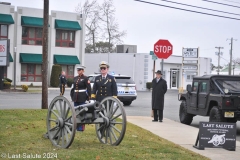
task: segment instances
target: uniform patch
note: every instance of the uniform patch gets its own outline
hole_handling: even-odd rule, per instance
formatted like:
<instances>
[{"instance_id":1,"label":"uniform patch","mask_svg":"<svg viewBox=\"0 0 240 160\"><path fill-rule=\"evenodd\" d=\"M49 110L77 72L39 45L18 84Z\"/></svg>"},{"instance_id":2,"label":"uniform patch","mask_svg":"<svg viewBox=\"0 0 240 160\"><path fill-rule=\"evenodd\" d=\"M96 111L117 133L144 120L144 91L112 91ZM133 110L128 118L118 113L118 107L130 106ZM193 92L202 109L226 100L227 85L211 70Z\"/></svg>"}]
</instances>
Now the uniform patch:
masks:
<instances>
[{"instance_id":1,"label":"uniform patch","mask_svg":"<svg viewBox=\"0 0 240 160\"><path fill-rule=\"evenodd\" d=\"M96 80L97 83L99 80Z\"/></svg>"}]
</instances>

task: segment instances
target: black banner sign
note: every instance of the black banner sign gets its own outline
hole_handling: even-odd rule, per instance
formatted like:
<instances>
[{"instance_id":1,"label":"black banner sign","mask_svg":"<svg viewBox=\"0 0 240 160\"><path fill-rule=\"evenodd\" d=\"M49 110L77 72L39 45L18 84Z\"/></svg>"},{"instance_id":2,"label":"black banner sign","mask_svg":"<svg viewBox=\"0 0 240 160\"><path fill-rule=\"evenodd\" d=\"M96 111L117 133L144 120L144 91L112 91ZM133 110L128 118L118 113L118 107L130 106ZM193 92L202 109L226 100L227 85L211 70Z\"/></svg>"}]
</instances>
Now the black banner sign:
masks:
<instances>
[{"instance_id":1,"label":"black banner sign","mask_svg":"<svg viewBox=\"0 0 240 160\"><path fill-rule=\"evenodd\" d=\"M198 136L199 144L198 149L204 149L205 147L212 148L223 148L228 150L235 151L236 145L236 123L232 123L212 122L200 122L199 125L199 132ZM196 149L197 141L196 143L195 147Z\"/></svg>"}]
</instances>

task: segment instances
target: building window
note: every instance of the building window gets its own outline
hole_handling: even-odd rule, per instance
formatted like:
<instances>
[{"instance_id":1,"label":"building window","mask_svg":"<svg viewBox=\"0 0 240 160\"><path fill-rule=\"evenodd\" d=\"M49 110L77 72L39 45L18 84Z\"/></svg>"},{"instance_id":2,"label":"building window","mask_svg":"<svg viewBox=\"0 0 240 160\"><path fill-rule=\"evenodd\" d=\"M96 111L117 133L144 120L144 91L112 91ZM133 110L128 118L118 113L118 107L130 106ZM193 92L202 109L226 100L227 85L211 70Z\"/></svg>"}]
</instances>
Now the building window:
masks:
<instances>
[{"instance_id":1,"label":"building window","mask_svg":"<svg viewBox=\"0 0 240 160\"><path fill-rule=\"evenodd\" d=\"M62 71L65 71L66 75L66 78L74 78L74 66L72 65L62 65Z\"/></svg>"},{"instance_id":2,"label":"building window","mask_svg":"<svg viewBox=\"0 0 240 160\"><path fill-rule=\"evenodd\" d=\"M56 33L56 46L61 47L70 47L74 48L75 46L75 31L63 30L58 30L57 28Z\"/></svg>"},{"instance_id":3,"label":"building window","mask_svg":"<svg viewBox=\"0 0 240 160\"><path fill-rule=\"evenodd\" d=\"M0 24L0 39L7 39L8 37L8 27L9 26L5 25Z\"/></svg>"},{"instance_id":4,"label":"building window","mask_svg":"<svg viewBox=\"0 0 240 160\"><path fill-rule=\"evenodd\" d=\"M22 44L29 45L42 45L42 30L43 32L42 28L30 27L22 27Z\"/></svg>"},{"instance_id":5,"label":"building window","mask_svg":"<svg viewBox=\"0 0 240 160\"><path fill-rule=\"evenodd\" d=\"M42 82L41 68L42 68L41 64L37 65L33 64L21 64L21 81L28 82Z\"/></svg>"}]
</instances>

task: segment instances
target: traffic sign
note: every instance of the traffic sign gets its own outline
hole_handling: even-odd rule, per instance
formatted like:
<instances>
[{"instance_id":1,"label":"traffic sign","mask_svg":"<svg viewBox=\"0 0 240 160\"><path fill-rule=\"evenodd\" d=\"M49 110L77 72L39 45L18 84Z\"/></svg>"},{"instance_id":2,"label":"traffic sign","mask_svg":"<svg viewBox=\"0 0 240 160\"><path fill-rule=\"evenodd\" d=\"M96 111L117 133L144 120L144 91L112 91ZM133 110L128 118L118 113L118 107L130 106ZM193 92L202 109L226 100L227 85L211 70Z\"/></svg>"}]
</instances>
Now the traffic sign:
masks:
<instances>
[{"instance_id":1,"label":"traffic sign","mask_svg":"<svg viewBox=\"0 0 240 160\"><path fill-rule=\"evenodd\" d=\"M154 45L154 52L157 57L161 59L167 59L171 54L172 56L173 47L171 43L167 40L163 40L161 39L157 41Z\"/></svg>"},{"instance_id":2,"label":"traffic sign","mask_svg":"<svg viewBox=\"0 0 240 160\"><path fill-rule=\"evenodd\" d=\"M152 56L152 60L157 60L158 58L154 53Z\"/></svg>"}]
</instances>

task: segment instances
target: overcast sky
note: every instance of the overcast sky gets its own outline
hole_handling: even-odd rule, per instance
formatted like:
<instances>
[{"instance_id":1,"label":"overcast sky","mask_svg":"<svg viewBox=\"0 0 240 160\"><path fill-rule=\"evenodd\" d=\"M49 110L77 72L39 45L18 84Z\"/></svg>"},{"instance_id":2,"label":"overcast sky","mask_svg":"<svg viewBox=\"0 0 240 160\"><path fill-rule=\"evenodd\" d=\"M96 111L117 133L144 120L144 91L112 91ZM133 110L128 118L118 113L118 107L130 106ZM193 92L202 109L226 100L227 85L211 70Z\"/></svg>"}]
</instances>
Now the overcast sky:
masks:
<instances>
[{"instance_id":1,"label":"overcast sky","mask_svg":"<svg viewBox=\"0 0 240 160\"><path fill-rule=\"evenodd\" d=\"M127 30L127 36L123 39L125 44L137 45L137 49L138 53L149 53L149 51L153 50L153 45L160 39L166 39L170 41L173 46L173 55L182 55L182 48L200 48L200 57L210 57L215 65L217 64L217 57L214 53L218 51L215 47L224 47L223 51L223 58L220 59L222 65L229 62L230 40L226 40L231 38L238 39L233 41L233 58L240 57L240 20L235 20L205 15L179 10L158 6L142 3L132 0L114 0L114 4L116 8L116 16L121 30ZM172 1L202 7L234 13L239 15L234 15L204 10L170 3L159 0L144 0L146 1L154 3L197 11L240 19L240 5L240 0L211 0L217 2L231 5L238 6L239 8L221 5L199 0L170 0ZM50 0L50 10L55 10L71 12L75 12L75 8L80 2L84 3L84 0ZM43 8L43 0L0 0L3 1L10 2L12 5L17 6L37 8ZM100 4L104 0L98 0Z\"/></svg>"}]
</instances>

